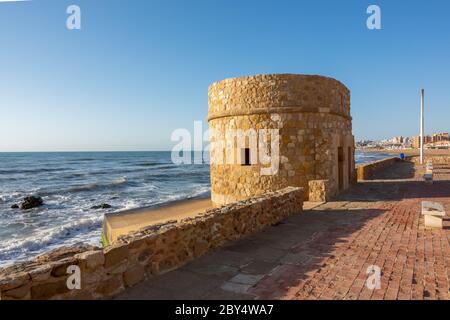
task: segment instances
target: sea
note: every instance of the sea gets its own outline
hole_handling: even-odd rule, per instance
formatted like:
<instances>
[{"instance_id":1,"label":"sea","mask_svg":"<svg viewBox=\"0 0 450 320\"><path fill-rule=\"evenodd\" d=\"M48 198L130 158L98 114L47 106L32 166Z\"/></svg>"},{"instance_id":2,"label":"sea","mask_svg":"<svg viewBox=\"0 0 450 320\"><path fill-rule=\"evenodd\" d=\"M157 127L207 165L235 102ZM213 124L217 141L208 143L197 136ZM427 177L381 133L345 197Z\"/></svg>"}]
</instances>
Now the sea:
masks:
<instances>
[{"instance_id":1,"label":"sea","mask_svg":"<svg viewBox=\"0 0 450 320\"><path fill-rule=\"evenodd\" d=\"M47 251L63 246L84 243L100 246L102 222L104 214L128 209L157 206L185 199L206 198L210 196L209 164L176 165L172 161L170 152L155 152L71 152L49 153L0 153L0 267L32 258ZM44 206L26 211L10 208L15 204L19 205L23 198L32 195L37 195L43 198ZM356 152L356 163L368 162L389 157L389 154ZM91 209L102 204L108 204L112 208L104 209Z\"/></svg>"}]
</instances>

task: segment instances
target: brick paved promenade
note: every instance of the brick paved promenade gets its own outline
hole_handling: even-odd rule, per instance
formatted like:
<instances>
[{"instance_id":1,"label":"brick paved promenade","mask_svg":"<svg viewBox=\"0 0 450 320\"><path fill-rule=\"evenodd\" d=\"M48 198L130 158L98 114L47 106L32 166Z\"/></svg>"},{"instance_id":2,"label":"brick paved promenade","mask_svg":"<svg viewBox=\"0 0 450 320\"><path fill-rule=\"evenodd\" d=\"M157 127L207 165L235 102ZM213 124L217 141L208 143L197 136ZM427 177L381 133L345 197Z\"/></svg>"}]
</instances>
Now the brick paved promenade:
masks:
<instances>
[{"instance_id":1,"label":"brick paved promenade","mask_svg":"<svg viewBox=\"0 0 450 320\"><path fill-rule=\"evenodd\" d=\"M120 295L119 299L427 299L450 299L450 218L445 218L443 230L428 230L424 228L423 218L420 214L420 204L422 200L439 201L450 213L450 165L435 166L435 184L426 186L421 179L421 172L409 162L398 164L369 181L360 183L334 201L324 204L306 203L304 213L292 217L277 225L206 255L177 270L144 282ZM381 288L372 290L366 288L367 268L372 265L378 266L381 271Z\"/></svg>"}]
</instances>

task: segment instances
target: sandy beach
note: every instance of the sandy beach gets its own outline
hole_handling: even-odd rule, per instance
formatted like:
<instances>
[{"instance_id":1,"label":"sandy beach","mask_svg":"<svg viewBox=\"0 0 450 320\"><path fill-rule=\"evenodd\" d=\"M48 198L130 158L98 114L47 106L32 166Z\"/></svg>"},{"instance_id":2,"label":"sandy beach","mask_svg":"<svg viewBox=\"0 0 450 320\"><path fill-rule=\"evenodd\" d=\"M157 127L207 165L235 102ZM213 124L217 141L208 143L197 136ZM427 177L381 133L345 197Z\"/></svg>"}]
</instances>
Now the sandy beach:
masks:
<instances>
[{"instance_id":1,"label":"sandy beach","mask_svg":"<svg viewBox=\"0 0 450 320\"><path fill-rule=\"evenodd\" d=\"M106 214L104 221L104 229L107 240L110 243L115 240L118 236L135 231L147 226L164 223L173 220L181 220L189 217L193 217L213 207L210 199L190 199L174 202L174 203L154 208L141 208L129 210L111 214Z\"/></svg>"}]
</instances>

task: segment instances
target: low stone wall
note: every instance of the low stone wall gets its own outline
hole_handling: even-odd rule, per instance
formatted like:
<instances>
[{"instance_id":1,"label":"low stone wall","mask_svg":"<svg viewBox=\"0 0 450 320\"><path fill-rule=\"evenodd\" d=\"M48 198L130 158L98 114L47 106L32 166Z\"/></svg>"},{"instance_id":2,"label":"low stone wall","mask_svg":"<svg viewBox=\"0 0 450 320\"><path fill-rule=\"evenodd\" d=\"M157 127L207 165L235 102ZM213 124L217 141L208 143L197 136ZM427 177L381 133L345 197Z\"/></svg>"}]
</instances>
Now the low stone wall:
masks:
<instances>
[{"instance_id":1,"label":"low stone wall","mask_svg":"<svg viewBox=\"0 0 450 320\"><path fill-rule=\"evenodd\" d=\"M446 164L450 163L450 156L446 156L430 155L426 155L425 153L424 160L425 164L428 160L432 160L433 164L437 165L442 164ZM415 156L413 157L409 157L410 160L416 163L419 163L420 159L420 157L419 156Z\"/></svg>"},{"instance_id":2,"label":"low stone wall","mask_svg":"<svg viewBox=\"0 0 450 320\"><path fill-rule=\"evenodd\" d=\"M358 181L371 179L375 173L388 167L394 164L398 161L400 161L400 158L396 157L391 157L393 158L389 158L376 161L359 165L356 167L357 173L357 179Z\"/></svg>"},{"instance_id":3,"label":"low stone wall","mask_svg":"<svg viewBox=\"0 0 450 320\"><path fill-rule=\"evenodd\" d=\"M431 159L435 165L444 164L449 164L450 162L450 156L429 156L431 157L427 157L426 160Z\"/></svg>"},{"instance_id":4,"label":"low stone wall","mask_svg":"<svg viewBox=\"0 0 450 320\"><path fill-rule=\"evenodd\" d=\"M126 236L120 237L116 243L103 249L83 246L60 249L50 254L44 255L30 262L20 264L0 270L0 299L98 299L111 297L147 278L178 268L193 259L224 244L260 230L267 226L274 224L293 214L302 212L303 201L303 188L288 187L284 189L218 208L211 209L199 216L152 226ZM68 289L67 282L73 276L66 271L72 266L80 267L81 289Z\"/></svg>"}]
</instances>

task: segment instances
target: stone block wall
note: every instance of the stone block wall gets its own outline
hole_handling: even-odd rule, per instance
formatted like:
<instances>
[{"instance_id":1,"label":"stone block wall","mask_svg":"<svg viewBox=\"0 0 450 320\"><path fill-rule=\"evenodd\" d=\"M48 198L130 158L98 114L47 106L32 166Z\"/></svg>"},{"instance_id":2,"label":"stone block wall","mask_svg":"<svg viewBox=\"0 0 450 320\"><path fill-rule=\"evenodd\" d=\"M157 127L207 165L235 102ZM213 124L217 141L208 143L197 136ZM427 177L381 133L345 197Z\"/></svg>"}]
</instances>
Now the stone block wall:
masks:
<instances>
[{"instance_id":1,"label":"stone block wall","mask_svg":"<svg viewBox=\"0 0 450 320\"><path fill-rule=\"evenodd\" d=\"M340 82L328 77L288 74L262 75L229 79L212 84L209 89L209 106L208 119L211 132L225 133L234 130L241 130L246 133L253 129L259 137L262 130L279 130L279 169L275 175L262 175L260 170L271 166L260 162L260 150L250 157L257 159L256 163L246 166L238 161L231 163L220 163L219 159L225 159L229 156L236 160L243 148L251 148L250 139L245 140L245 146L239 146L235 140L229 139L231 150L225 148L214 134L211 135L211 199L217 206L245 199L249 197L289 186L301 187L305 189L305 199L308 199L308 180L329 180L328 187L335 193L347 189L353 180L354 172L354 139L352 133L352 120L350 114L350 91ZM340 146L343 151L340 163L338 152ZM268 137L267 144L271 143L273 137ZM259 139L256 146L262 147Z\"/></svg>"},{"instance_id":2,"label":"stone block wall","mask_svg":"<svg viewBox=\"0 0 450 320\"><path fill-rule=\"evenodd\" d=\"M334 196L333 191L330 187L330 185L329 180L312 180L308 182L309 188L309 201L316 202L326 202L328 201Z\"/></svg>"},{"instance_id":3,"label":"stone block wall","mask_svg":"<svg viewBox=\"0 0 450 320\"><path fill-rule=\"evenodd\" d=\"M0 300L33 299L99 299L111 297L149 277L155 276L177 268L191 260L230 241L235 240L274 224L291 215L302 212L303 198L303 188L289 187L284 189L262 195L226 206L209 210L197 217L152 226L121 238L115 243L103 249L88 246L64 248L38 258L33 261L19 264L0 270ZM81 289L69 290L66 284L68 277L67 270L68 266L78 266L81 272Z\"/></svg>"},{"instance_id":4,"label":"stone block wall","mask_svg":"<svg viewBox=\"0 0 450 320\"><path fill-rule=\"evenodd\" d=\"M433 162L433 164L446 164L450 163L450 156L440 155L427 155L425 154L424 158L424 162L425 164L428 160L432 160ZM420 157L418 156L411 156L413 157L408 157L412 162L419 163L420 161Z\"/></svg>"},{"instance_id":5,"label":"stone block wall","mask_svg":"<svg viewBox=\"0 0 450 320\"><path fill-rule=\"evenodd\" d=\"M433 164L442 164L444 165L450 163L450 156L428 156L426 157L425 158L425 162L430 159L431 160L433 161Z\"/></svg>"},{"instance_id":6,"label":"stone block wall","mask_svg":"<svg viewBox=\"0 0 450 320\"><path fill-rule=\"evenodd\" d=\"M397 157L391 157L393 158L389 158L376 161L364 164L362 164L357 166L357 179L358 181L365 180L370 180L376 172L380 171L394 164L398 161L402 161Z\"/></svg>"}]
</instances>

